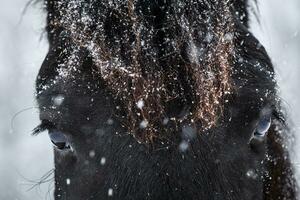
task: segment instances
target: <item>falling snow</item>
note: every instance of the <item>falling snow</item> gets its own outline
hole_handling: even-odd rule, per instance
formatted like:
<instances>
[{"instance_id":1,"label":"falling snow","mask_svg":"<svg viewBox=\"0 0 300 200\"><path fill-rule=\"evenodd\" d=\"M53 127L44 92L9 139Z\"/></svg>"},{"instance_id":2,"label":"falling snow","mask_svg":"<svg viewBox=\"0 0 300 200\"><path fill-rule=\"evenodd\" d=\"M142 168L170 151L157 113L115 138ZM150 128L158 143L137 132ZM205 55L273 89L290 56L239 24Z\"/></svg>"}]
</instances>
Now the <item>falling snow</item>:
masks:
<instances>
[{"instance_id":1,"label":"falling snow","mask_svg":"<svg viewBox=\"0 0 300 200\"><path fill-rule=\"evenodd\" d=\"M109 188L108 192L108 196L111 196L109 197L113 196L113 189L111 188Z\"/></svg>"},{"instance_id":2,"label":"falling snow","mask_svg":"<svg viewBox=\"0 0 300 200\"><path fill-rule=\"evenodd\" d=\"M184 126L182 129L182 135L183 139L189 140L193 140L196 136L197 133L195 128L190 126Z\"/></svg>"},{"instance_id":3,"label":"falling snow","mask_svg":"<svg viewBox=\"0 0 300 200\"><path fill-rule=\"evenodd\" d=\"M147 120L143 120L140 124L140 128L143 129L145 129L148 125L148 121Z\"/></svg>"},{"instance_id":4,"label":"falling snow","mask_svg":"<svg viewBox=\"0 0 300 200\"><path fill-rule=\"evenodd\" d=\"M137 102L137 106L139 109L143 109L144 105L144 101L142 99Z\"/></svg>"},{"instance_id":5,"label":"falling snow","mask_svg":"<svg viewBox=\"0 0 300 200\"><path fill-rule=\"evenodd\" d=\"M66 184L69 185L71 184L71 180L69 179L70 178L66 179Z\"/></svg>"},{"instance_id":6,"label":"falling snow","mask_svg":"<svg viewBox=\"0 0 300 200\"><path fill-rule=\"evenodd\" d=\"M100 161L100 163L102 166L106 164L106 158L104 157L102 157Z\"/></svg>"},{"instance_id":7,"label":"falling snow","mask_svg":"<svg viewBox=\"0 0 300 200\"><path fill-rule=\"evenodd\" d=\"M94 158L96 154L94 150L91 150L89 153L89 157L92 158Z\"/></svg>"},{"instance_id":8,"label":"falling snow","mask_svg":"<svg viewBox=\"0 0 300 200\"><path fill-rule=\"evenodd\" d=\"M114 121L112 118L109 118L107 121L108 126L109 125L113 125Z\"/></svg>"},{"instance_id":9,"label":"falling snow","mask_svg":"<svg viewBox=\"0 0 300 200\"><path fill-rule=\"evenodd\" d=\"M53 102L54 106L59 106L63 103L65 99L63 95L58 95L53 97Z\"/></svg>"},{"instance_id":10,"label":"falling snow","mask_svg":"<svg viewBox=\"0 0 300 200\"><path fill-rule=\"evenodd\" d=\"M169 122L169 118L164 117L166 118L163 119L163 125L167 125Z\"/></svg>"},{"instance_id":11,"label":"falling snow","mask_svg":"<svg viewBox=\"0 0 300 200\"><path fill-rule=\"evenodd\" d=\"M189 147L189 143L186 141L182 141L179 145L179 150L182 152L186 152L187 151Z\"/></svg>"},{"instance_id":12,"label":"falling snow","mask_svg":"<svg viewBox=\"0 0 300 200\"><path fill-rule=\"evenodd\" d=\"M251 169L247 171L246 176L249 178L253 179L257 179L258 176L256 172L252 169Z\"/></svg>"}]
</instances>

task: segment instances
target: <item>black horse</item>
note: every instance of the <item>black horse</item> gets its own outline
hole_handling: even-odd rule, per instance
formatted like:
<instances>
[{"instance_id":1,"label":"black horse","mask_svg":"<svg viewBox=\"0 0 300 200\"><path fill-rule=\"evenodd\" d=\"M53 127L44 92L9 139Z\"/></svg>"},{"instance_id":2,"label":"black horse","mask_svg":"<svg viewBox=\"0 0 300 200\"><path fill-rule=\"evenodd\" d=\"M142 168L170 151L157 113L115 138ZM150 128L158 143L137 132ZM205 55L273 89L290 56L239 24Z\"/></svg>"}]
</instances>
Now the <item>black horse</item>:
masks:
<instances>
[{"instance_id":1,"label":"black horse","mask_svg":"<svg viewBox=\"0 0 300 200\"><path fill-rule=\"evenodd\" d=\"M290 136L285 125L276 91L273 66L264 48L248 30L247 0L53 0L44 0L48 15L46 28L50 45L48 54L40 70L36 84L41 123L34 131L34 135L47 129L51 140L55 146L55 199L85 200L90 199L224 199L296 199L296 186L287 148Z\"/></svg>"}]
</instances>

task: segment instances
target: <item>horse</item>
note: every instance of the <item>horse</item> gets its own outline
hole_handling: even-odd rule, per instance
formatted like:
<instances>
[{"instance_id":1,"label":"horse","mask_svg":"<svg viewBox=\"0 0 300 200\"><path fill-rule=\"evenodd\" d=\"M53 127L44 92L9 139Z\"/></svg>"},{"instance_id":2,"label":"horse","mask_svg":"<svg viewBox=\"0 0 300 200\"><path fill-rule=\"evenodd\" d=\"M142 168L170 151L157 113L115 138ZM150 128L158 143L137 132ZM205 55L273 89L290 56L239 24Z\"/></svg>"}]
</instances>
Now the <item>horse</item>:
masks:
<instances>
[{"instance_id":1,"label":"horse","mask_svg":"<svg viewBox=\"0 0 300 200\"><path fill-rule=\"evenodd\" d=\"M46 30L49 44L49 50L36 79L36 99L39 107L41 124L32 131L35 135L47 130L51 141L54 145L55 165L55 187L54 196L56 200L111 199L181 199L240 199L247 200L296 199L296 182L288 150L289 140L292 136L285 121L285 115L279 98L273 65L265 49L249 30L248 0L150 0L43 0L47 16Z\"/></svg>"}]
</instances>

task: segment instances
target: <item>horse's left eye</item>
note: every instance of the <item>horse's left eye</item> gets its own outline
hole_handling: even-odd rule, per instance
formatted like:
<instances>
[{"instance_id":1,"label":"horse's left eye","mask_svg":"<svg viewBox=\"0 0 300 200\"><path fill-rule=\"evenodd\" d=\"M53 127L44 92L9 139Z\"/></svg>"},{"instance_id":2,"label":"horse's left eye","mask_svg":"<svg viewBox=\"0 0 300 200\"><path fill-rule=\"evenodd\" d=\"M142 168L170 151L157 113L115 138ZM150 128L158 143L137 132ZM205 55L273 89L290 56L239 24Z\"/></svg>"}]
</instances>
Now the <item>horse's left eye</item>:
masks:
<instances>
[{"instance_id":1,"label":"horse's left eye","mask_svg":"<svg viewBox=\"0 0 300 200\"><path fill-rule=\"evenodd\" d=\"M254 131L254 136L259 137L264 137L267 133L271 125L271 116L268 114L264 115L259 119L259 120L256 126L255 133Z\"/></svg>"},{"instance_id":2,"label":"horse's left eye","mask_svg":"<svg viewBox=\"0 0 300 200\"><path fill-rule=\"evenodd\" d=\"M258 121L255 128L254 133L253 133L249 143L251 147L252 150L257 153L265 151L264 150L264 148L262 144L264 144L265 136L266 136L271 125L272 119L271 115L270 113L266 113L262 115L261 116Z\"/></svg>"},{"instance_id":3,"label":"horse's left eye","mask_svg":"<svg viewBox=\"0 0 300 200\"><path fill-rule=\"evenodd\" d=\"M70 149L70 145L67 138L64 134L57 130L49 130L49 134L48 132L51 141L55 146L57 149L62 150Z\"/></svg>"}]
</instances>

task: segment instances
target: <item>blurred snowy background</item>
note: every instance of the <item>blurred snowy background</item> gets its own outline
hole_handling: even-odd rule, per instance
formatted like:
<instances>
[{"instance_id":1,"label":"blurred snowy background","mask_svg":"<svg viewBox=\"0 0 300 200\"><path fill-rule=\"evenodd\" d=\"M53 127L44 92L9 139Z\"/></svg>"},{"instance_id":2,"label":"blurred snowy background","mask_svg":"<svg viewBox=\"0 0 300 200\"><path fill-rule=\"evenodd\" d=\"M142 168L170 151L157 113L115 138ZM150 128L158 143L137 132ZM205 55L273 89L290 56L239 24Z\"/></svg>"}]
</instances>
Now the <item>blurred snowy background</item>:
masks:
<instances>
[{"instance_id":1,"label":"blurred snowy background","mask_svg":"<svg viewBox=\"0 0 300 200\"><path fill-rule=\"evenodd\" d=\"M53 158L51 145L47 135L43 134L37 137L31 137L31 130L39 123L38 118L38 114L34 98L34 82L40 66L44 58L47 51L47 45L43 31L45 16L42 11L41 5L29 6L26 13L22 14L26 4L29 0L0 0L1 4L0 9L0 200L38 200L47 198L48 185L51 189L52 186L47 183L29 190L40 177L53 168Z\"/></svg>"},{"instance_id":2,"label":"blurred snowy background","mask_svg":"<svg viewBox=\"0 0 300 200\"><path fill-rule=\"evenodd\" d=\"M0 0L1 4L0 11L0 200L29 200L52 199L50 192L53 188L53 182L49 182L33 188L36 181L53 168L53 158L51 145L46 134L35 137L30 136L31 131L39 122L34 96L34 81L48 48L43 29L46 18L41 5L29 5L27 11L22 15L23 10L29 0ZM294 148L293 160L299 175L300 168L300 133L300 113L300 0L259 0L259 22L252 17L252 30L266 48L273 61L277 74L282 96L285 102L286 107L295 125L296 137L296 144Z\"/></svg>"}]
</instances>

